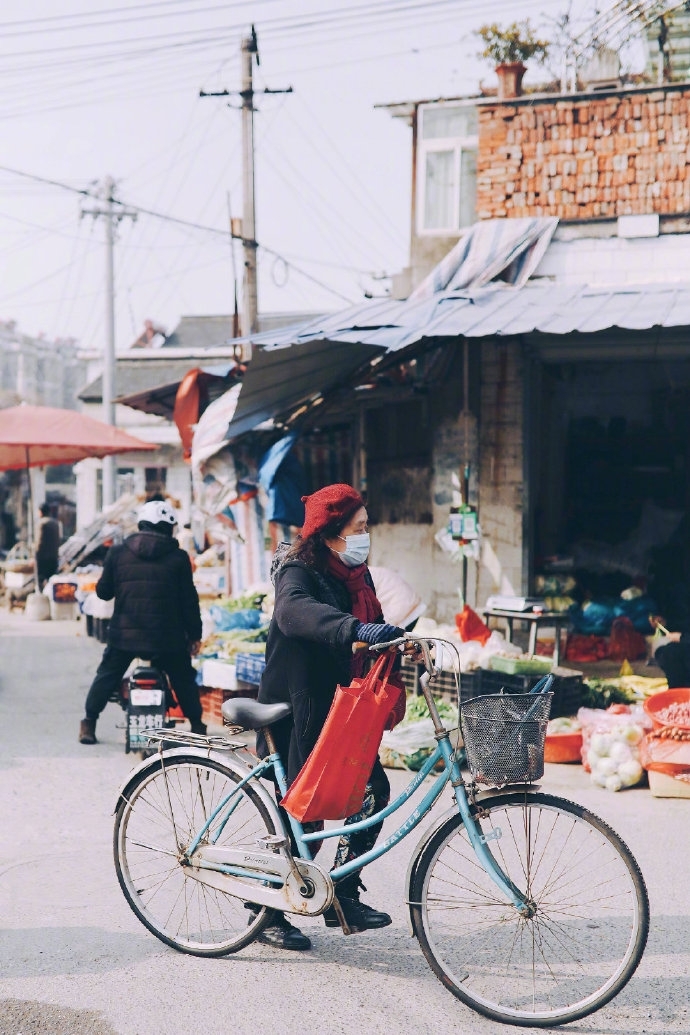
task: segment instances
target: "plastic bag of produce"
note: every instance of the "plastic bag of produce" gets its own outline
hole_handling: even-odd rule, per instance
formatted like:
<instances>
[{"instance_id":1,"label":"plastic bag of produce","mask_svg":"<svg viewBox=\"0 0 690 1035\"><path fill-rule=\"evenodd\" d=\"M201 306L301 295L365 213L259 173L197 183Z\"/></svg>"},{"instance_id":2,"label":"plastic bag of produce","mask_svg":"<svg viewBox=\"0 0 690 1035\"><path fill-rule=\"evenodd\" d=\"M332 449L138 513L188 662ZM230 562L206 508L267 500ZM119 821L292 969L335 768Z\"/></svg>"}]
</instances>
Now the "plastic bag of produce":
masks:
<instances>
[{"instance_id":1,"label":"plastic bag of produce","mask_svg":"<svg viewBox=\"0 0 690 1035\"><path fill-rule=\"evenodd\" d=\"M672 727L658 729L646 735L641 743L640 754L641 763L645 769L657 772L674 777L680 776L687 777L690 773L690 731Z\"/></svg>"},{"instance_id":2,"label":"plastic bag of produce","mask_svg":"<svg viewBox=\"0 0 690 1035\"><path fill-rule=\"evenodd\" d=\"M426 759L434 752L436 745L433 722L429 717L400 725L394 730L383 734L379 755L382 763L385 767L407 769L418 771Z\"/></svg>"},{"instance_id":3,"label":"plastic bag of produce","mask_svg":"<svg viewBox=\"0 0 690 1035\"><path fill-rule=\"evenodd\" d=\"M581 708L577 716L583 728L582 760L585 770L591 773L592 782L612 792L637 785L643 779L643 769L640 759L640 746L645 732L652 724L641 707L616 704L605 711Z\"/></svg>"},{"instance_id":4,"label":"plastic bag of produce","mask_svg":"<svg viewBox=\"0 0 690 1035\"><path fill-rule=\"evenodd\" d=\"M621 616L614 619L612 624L609 642L609 657L613 660L635 660L646 657L647 651L647 644L644 636L636 630L630 618Z\"/></svg>"}]
</instances>

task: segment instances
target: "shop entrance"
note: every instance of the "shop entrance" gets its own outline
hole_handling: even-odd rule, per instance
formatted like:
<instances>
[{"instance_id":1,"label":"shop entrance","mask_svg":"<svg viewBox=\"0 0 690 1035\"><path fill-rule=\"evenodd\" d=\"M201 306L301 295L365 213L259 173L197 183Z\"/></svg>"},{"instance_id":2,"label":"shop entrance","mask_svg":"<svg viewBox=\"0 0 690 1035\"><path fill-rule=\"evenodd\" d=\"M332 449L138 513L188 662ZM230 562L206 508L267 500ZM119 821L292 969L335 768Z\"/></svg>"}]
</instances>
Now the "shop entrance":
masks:
<instances>
[{"instance_id":1,"label":"shop entrance","mask_svg":"<svg viewBox=\"0 0 690 1035\"><path fill-rule=\"evenodd\" d=\"M571 558L584 592L594 595L619 593L629 585L645 585L654 556L676 533L685 514L690 513L690 360L544 363L540 372L540 417L532 427L533 575L548 567L553 558Z\"/></svg>"}]
</instances>

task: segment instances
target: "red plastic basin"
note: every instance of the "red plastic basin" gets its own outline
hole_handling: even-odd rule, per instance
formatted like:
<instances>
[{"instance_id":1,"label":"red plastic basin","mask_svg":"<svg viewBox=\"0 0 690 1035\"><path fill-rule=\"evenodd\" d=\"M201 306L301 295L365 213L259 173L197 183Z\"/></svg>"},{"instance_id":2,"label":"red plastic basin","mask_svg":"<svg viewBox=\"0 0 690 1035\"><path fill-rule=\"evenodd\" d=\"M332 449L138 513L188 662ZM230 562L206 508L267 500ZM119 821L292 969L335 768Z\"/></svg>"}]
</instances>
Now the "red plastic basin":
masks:
<instances>
[{"instance_id":1,"label":"red plastic basin","mask_svg":"<svg viewBox=\"0 0 690 1035\"><path fill-rule=\"evenodd\" d=\"M651 717L654 728L661 728L669 726L674 726L684 729L690 729L690 719L687 723L670 721L659 717L658 713L676 703L690 703L690 688L675 688L657 693L646 699L643 704L644 711Z\"/></svg>"}]
</instances>

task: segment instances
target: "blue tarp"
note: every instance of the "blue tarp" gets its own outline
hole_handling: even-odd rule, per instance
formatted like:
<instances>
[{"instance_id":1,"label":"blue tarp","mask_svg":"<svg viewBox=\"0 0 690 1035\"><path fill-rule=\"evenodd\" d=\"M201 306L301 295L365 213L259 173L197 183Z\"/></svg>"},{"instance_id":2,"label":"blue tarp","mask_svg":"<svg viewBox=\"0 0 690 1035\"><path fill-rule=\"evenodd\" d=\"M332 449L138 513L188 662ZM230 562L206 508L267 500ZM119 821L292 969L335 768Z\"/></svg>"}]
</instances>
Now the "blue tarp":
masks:
<instances>
[{"instance_id":1,"label":"blue tarp","mask_svg":"<svg viewBox=\"0 0 690 1035\"><path fill-rule=\"evenodd\" d=\"M298 437L296 433L290 433L275 443L266 453L261 461L258 474L260 484L268 496L267 520L290 526L301 527L304 522L304 506L300 499L306 492L303 468L291 449Z\"/></svg>"}]
</instances>

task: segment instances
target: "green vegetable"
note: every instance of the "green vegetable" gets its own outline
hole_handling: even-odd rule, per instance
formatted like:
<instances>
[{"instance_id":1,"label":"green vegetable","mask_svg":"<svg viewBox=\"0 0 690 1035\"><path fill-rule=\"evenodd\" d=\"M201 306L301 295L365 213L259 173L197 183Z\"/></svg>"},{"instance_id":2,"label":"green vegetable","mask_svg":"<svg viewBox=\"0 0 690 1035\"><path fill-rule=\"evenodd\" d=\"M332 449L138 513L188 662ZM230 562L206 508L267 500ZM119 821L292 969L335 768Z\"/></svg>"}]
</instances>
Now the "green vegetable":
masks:
<instances>
[{"instance_id":1,"label":"green vegetable","mask_svg":"<svg viewBox=\"0 0 690 1035\"><path fill-rule=\"evenodd\" d=\"M412 722L429 717L429 713L424 696L408 695L407 700L406 712L404 723ZM436 706L440 717L446 724L456 726L458 723L458 715L457 708L449 702L442 699L435 699Z\"/></svg>"},{"instance_id":2,"label":"green vegetable","mask_svg":"<svg viewBox=\"0 0 690 1035\"><path fill-rule=\"evenodd\" d=\"M633 690L628 690L616 684L610 683L605 679L590 678L583 681L583 696L582 703L583 707L605 709L614 703L631 704L639 699Z\"/></svg>"}]
</instances>

